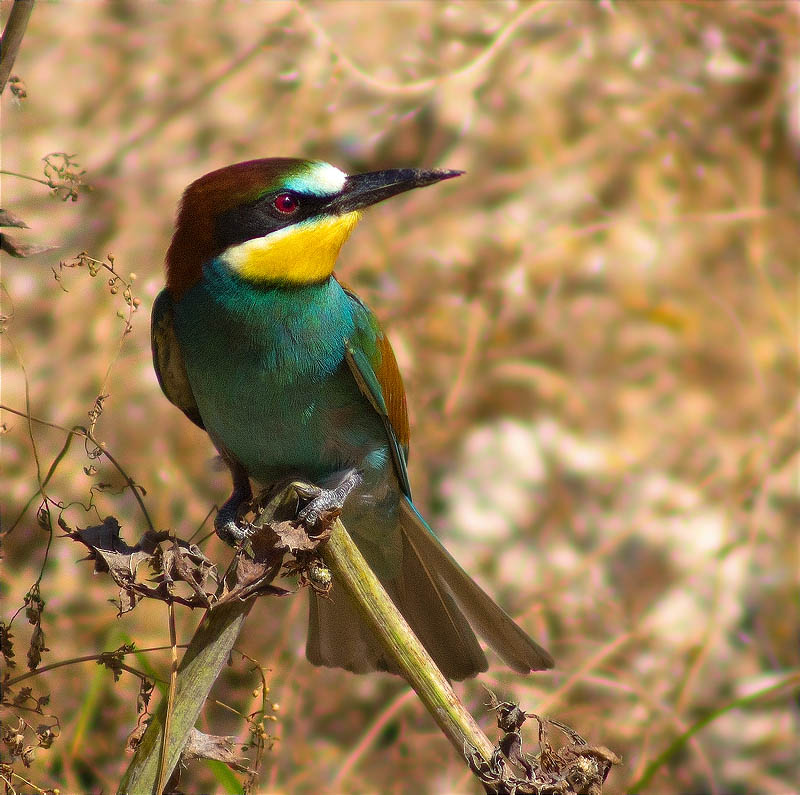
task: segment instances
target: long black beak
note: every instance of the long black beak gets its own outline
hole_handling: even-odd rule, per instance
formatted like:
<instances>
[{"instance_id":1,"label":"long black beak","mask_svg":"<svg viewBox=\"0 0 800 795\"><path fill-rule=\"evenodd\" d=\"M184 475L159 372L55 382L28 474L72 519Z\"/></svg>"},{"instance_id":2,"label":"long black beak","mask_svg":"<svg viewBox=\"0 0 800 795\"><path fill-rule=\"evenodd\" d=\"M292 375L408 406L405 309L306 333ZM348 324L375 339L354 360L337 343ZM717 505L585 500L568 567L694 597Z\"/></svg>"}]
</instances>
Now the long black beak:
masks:
<instances>
[{"instance_id":1,"label":"long black beak","mask_svg":"<svg viewBox=\"0 0 800 795\"><path fill-rule=\"evenodd\" d=\"M409 169L392 169L348 176L341 192L324 208L330 212L343 213L354 211L371 205L406 191L425 186L456 177L464 173L463 171L437 169L431 170Z\"/></svg>"}]
</instances>

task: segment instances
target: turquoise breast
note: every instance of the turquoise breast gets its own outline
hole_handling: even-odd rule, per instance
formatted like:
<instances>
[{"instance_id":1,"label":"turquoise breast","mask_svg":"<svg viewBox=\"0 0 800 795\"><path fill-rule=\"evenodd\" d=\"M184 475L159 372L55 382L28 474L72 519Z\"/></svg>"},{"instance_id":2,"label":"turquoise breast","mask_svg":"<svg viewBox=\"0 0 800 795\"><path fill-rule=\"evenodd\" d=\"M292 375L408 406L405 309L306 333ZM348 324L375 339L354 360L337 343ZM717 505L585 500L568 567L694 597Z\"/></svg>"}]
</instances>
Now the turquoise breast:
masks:
<instances>
[{"instance_id":1,"label":"turquoise breast","mask_svg":"<svg viewBox=\"0 0 800 795\"><path fill-rule=\"evenodd\" d=\"M245 283L216 260L204 268L204 280L188 290L175 305L175 324L191 386L206 428L214 442L231 453L255 479L265 483L290 475L304 475L314 481L346 468L389 460L388 447L382 422L358 388L344 359L345 340L352 335L363 309L350 299L333 277L321 284L299 287L260 287Z\"/></svg>"}]
</instances>

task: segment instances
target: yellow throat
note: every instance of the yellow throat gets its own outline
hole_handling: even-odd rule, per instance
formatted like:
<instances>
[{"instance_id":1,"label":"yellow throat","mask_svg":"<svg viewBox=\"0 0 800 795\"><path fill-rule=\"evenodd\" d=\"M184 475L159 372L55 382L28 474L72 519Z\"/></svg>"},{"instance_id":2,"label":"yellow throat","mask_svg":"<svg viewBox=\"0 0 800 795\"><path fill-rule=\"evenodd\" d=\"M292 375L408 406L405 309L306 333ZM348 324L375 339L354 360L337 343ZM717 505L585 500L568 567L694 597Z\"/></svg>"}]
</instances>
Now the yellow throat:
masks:
<instances>
[{"instance_id":1,"label":"yellow throat","mask_svg":"<svg viewBox=\"0 0 800 795\"><path fill-rule=\"evenodd\" d=\"M299 285L322 281L332 273L341 248L360 218L358 210L348 213L309 219L229 248L221 255L221 259L247 282L281 282Z\"/></svg>"}]
</instances>

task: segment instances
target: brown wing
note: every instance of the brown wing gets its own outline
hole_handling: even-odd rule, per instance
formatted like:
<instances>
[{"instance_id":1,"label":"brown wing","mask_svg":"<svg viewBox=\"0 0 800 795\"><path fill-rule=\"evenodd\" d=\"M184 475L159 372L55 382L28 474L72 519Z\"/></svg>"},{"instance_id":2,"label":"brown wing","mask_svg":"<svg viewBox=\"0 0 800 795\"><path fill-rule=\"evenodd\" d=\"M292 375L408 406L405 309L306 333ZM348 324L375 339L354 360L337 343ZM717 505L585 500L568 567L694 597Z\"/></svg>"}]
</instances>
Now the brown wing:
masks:
<instances>
[{"instance_id":1,"label":"brown wing","mask_svg":"<svg viewBox=\"0 0 800 795\"><path fill-rule=\"evenodd\" d=\"M163 392L170 401L184 412L189 419L201 428L205 429L199 410L195 401L174 327L172 301L167 289L160 291L153 306L151 322L151 341L154 369Z\"/></svg>"},{"instance_id":2,"label":"brown wing","mask_svg":"<svg viewBox=\"0 0 800 795\"><path fill-rule=\"evenodd\" d=\"M410 439L410 431L406 395L402 379L393 350L387 337L381 331L382 335L378 338L377 343L381 355L380 362L375 370L375 375L381 387L388 417L398 441L404 451L407 459Z\"/></svg>"},{"instance_id":3,"label":"brown wing","mask_svg":"<svg viewBox=\"0 0 800 795\"><path fill-rule=\"evenodd\" d=\"M357 323L357 330L347 344L347 362L360 389L384 422L398 477L404 492L410 497L410 488L406 469L409 447L409 425L406 398L402 380L392 348L373 313L350 289L343 285L349 297L365 311L361 317L367 322Z\"/></svg>"}]
</instances>

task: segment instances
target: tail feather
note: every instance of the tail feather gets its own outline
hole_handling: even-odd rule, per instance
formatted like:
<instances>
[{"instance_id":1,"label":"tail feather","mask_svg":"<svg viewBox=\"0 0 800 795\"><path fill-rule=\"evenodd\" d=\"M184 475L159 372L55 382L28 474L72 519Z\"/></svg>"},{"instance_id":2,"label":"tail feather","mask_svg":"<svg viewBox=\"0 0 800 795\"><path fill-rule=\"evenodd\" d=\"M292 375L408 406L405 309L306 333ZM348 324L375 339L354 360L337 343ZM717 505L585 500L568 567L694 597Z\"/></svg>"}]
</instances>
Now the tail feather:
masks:
<instances>
[{"instance_id":1,"label":"tail feather","mask_svg":"<svg viewBox=\"0 0 800 795\"><path fill-rule=\"evenodd\" d=\"M382 581L382 585L446 678L460 681L487 669L488 662L472 629L451 595L418 557L413 547L404 540L402 570L397 578ZM361 618L350 596L335 583L327 599L311 592L310 599L306 656L312 664L343 668L356 674L377 670L399 673L393 661L387 657L377 640Z\"/></svg>"},{"instance_id":2,"label":"tail feather","mask_svg":"<svg viewBox=\"0 0 800 795\"><path fill-rule=\"evenodd\" d=\"M459 681L473 676L488 669L488 662L468 621L435 571L431 570L429 562L419 555L411 540L403 532L403 561L401 578L398 582L397 594L390 594L418 638L447 678Z\"/></svg>"},{"instance_id":3,"label":"tail feather","mask_svg":"<svg viewBox=\"0 0 800 795\"><path fill-rule=\"evenodd\" d=\"M444 675L450 679L459 681L486 670L488 663L472 630L448 592L415 573L407 578L405 565L403 578L383 583L391 598ZM327 598L311 593L309 607L309 627L305 654L312 664L343 668L354 673L364 673L377 670L400 674L393 661L386 655L369 628L365 625L349 595L335 585ZM447 609L436 609L437 602ZM409 555L413 560L413 552L409 549Z\"/></svg>"},{"instance_id":4,"label":"tail feather","mask_svg":"<svg viewBox=\"0 0 800 795\"><path fill-rule=\"evenodd\" d=\"M554 661L550 654L526 634L461 567L438 540L430 528L408 499L403 497L400 504L401 523L405 539L415 551L417 559L425 561L426 569L433 572L433 578L446 585L459 607L477 632L489 645L513 670L526 674L532 671L553 668Z\"/></svg>"},{"instance_id":5,"label":"tail feather","mask_svg":"<svg viewBox=\"0 0 800 795\"><path fill-rule=\"evenodd\" d=\"M525 633L466 573L445 549L407 498L401 497L400 520L402 540L402 565L396 577L380 576L383 586L444 675L453 680L461 680L486 670L488 665L473 628L511 668L521 673L551 668L554 664L551 656ZM328 599L311 593L306 654L312 664L343 668L356 673L378 670L399 673L392 660L387 658L373 634L364 624L353 601L346 592L335 583Z\"/></svg>"},{"instance_id":6,"label":"tail feather","mask_svg":"<svg viewBox=\"0 0 800 795\"><path fill-rule=\"evenodd\" d=\"M384 654L377 640L361 620L356 607L349 595L335 583L328 598L322 597L310 590L309 614L309 625L305 655L312 664L317 665L343 668L354 673L365 673L377 670L399 673Z\"/></svg>"}]
</instances>

